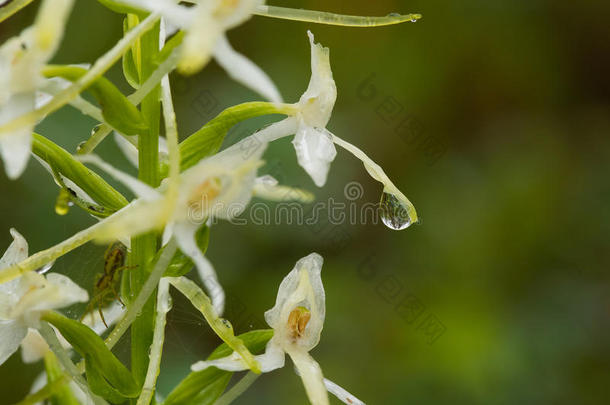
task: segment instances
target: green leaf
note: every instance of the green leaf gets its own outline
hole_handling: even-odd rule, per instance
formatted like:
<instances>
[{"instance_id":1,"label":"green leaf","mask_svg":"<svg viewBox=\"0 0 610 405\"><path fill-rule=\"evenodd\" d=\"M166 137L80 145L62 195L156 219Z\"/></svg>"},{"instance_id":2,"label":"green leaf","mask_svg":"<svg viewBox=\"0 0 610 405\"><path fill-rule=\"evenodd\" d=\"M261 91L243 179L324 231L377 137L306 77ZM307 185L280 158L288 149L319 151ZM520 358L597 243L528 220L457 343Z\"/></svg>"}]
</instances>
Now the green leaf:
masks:
<instances>
[{"instance_id":1,"label":"green leaf","mask_svg":"<svg viewBox=\"0 0 610 405\"><path fill-rule=\"evenodd\" d=\"M48 139L38 134L32 133L32 152L51 166L64 176L72 181L77 185L99 204L111 210L116 211L127 205L128 201L117 191L98 175L89 169L80 162L73 158L71 154Z\"/></svg>"},{"instance_id":2,"label":"green leaf","mask_svg":"<svg viewBox=\"0 0 610 405\"><path fill-rule=\"evenodd\" d=\"M179 250L174 254L174 256L164 275L166 277L177 277L185 275L192 269L194 265L190 258ZM210 231L208 226L204 225L197 231L195 236L196 238L197 244L203 255L207 250L209 239L209 235ZM162 248L155 257L154 262L156 262L164 250Z\"/></svg>"},{"instance_id":3,"label":"green leaf","mask_svg":"<svg viewBox=\"0 0 610 405\"><path fill-rule=\"evenodd\" d=\"M221 370L214 367L211 367L200 371L192 372L184 378L172 392L168 396L163 405L211 404L218 399L226 387L233 373ZM250 352L259 353L263 351L267 343L273 335L273 329L251 331L238 336L244 343ZM230 355L233 351L225 342L214 350L210 356L208 356L208 360L218 359Z\"/></svg>"},{"instance_id":4,"label":"green leaf","mask_svg":"<svg viewBox=\"0 0 610 405\"><path fill-rule=\"evenodd\" d=\"M222 395L231 379L233 373L227 373L226 375L222 375L213 382L204 388L199 394L194 397L190 403L197 405L211 405L215 403L218 398Z\"/></svg>"},{"instance_id":5,"label":"green leaf","mask_svg":"<svg viewBox=\"0 0 610 405\"><path fill-rule=\"evenodd\" d=\"M134 44L122 57L122 66L124 75L127 81L134 89L138 89L140 87L141 79L141 65L139 56L141 51L140 40L138 39ZM139 19L137 15L132 14L128 14L123 21L123 30L125 34L139 23Z\"/></svg>"},{"instance_id":6,"label":"green leaf","mask_svg":"<svg viewBox=\"0 0 610 405\"><path fill-rule=\"evenodd\" d=\"M100 105L104 119L113 127L124 134L131 135L146 134L148 131L148 126L141 112L106 78L100 77L91 84L87 89L96 98ZM88 70L81 67L64 65L47 65L43 70L44 77L60 77L74 82L85 74Z\"/></svg>"},{"instance_id":7,"label":"green leaf","mask_svg":"<svg viewBox=\"0 0 610 405\"><path fill-rule=\"evenodd\" d=\"M142 14L143 11L137 8L127 5L123 4L123 3L111 0L98 0L98 2L107 8L115 12L120 13L126 14L130 13L135 14Z\"/></svg>"},{"instance_id":8,"label":"green leaf","mask_svg":"<svg viewBox=\"0 0 610 405\"><path fill-rule=\"evenodd\" d=\"M286 114L291 112L290 107L285 105L278 105L268 102L249 102L227 108L197 131L180 143L181 170L185 170L194 165L202 159L216 153L220 148L230 128L243 121L250 118L271 114ZM168 168L166 163L161 165L160 171L163 177L167 176Z\"/></svg>"},{"instance_id":9,"label":"green leaf","mask_svg":"<svg viewBox=\"0 0 610 405\"><path fill-rule=\"evenodd\" d=\"M125 402L126 397L122 395L108 383L104 377L99 371L96 366L92 356L85 355L85 368L87 377L87 381L92 392L100 396L114 404L119 404Z\"/></svg>"},{"instance_id":10,"label":"green leaf","mask_svg":"<svg viewBox=\"0 0 610 405\"><path fill-rule=\"evenodd\" d=\"M42 319L50 323L57 328L62 335L85 360L88 379L93 392L106 398L113 402L120 396L131 398L136 397L139 393L139 388L128 369L122 364L106 346L101 337L88 327L76 321L55 312L49 311L44 313Z\"/></svg>"}]
</instances>

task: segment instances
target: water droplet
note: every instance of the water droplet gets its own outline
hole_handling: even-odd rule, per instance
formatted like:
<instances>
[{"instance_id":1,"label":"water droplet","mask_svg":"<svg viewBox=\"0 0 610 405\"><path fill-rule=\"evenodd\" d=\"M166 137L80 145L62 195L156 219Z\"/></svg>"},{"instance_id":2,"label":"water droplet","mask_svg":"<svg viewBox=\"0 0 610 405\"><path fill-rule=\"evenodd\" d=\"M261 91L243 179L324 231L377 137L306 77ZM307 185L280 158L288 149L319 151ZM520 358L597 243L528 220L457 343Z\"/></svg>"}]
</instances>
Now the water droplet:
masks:
<instances>
[{"instance_id":1,"label":"water droplet","mask_svg":"<svg viewBox=\"0 0 610 405\"><path fill-rule=\"evenodd\" d=\"M67 190L62 188L60 191L58 196L56 200L55 209L56 214L61 215L65 215L67 214L72 203L70 199L70 194Z\"/></svg>"},{"instance_id":2,"label":"water droplet","mask_svg":"<svg viewBox=\"0 0 610 405\"><path fill-rule=\"evenodd\" d=\"M54 263L54 261L47 263L34 271L40 274L44 274L50 270Z\"/></svg>"},{"instance_id":3,"label":"water droplet","mask_svg":"<svg viewBox=\"0 0 610 405\"><path fill-rule=\"evenodd\" d=\"M223 325L224 326L232 332L233 332L233 327L231 323L227 319L221 318L221 321Z\"/></svg>"},{"instance_id":4,"label":"water droplet","mask_svg":"<svg viewBox=\"0 0 610 405\"><path fill-rule=\"evenodd\" d=\"M86 141L84 141L80 142L77 146L76 151L79 155L86 143Z\"/></svg>"},{"instance_id":5,"label":"water droplet","mask_svg":"<svg viewBox=\"0 0 610 405\"><path fill-rule=\"evenodd\" d=\"M91 136L92 136L99 130L102 125L103 124L99 124L95 125L91 131Z\"/></svg>"},{"instance_id":6,"label":"water droplet","mask_svg":"<svg viewBox=\"0 0 610 405\"><path fill-rule=\"evenodd\" d=\"M401 15L401 14L394 12L390 13L386 16L389 17L400 17Z\"/></svg>"},{"instance_id":7,"label":"water droplet","mask_svg":"<svg viewBox=\"0 0 610 405\"><path fill-rule=\"evenodd\" d=\"M407 207L394 194L383 192L380 203L382 222L389 228L395 230L401 230L405 229L411 225L412 221L408 213Z\"/></svg>"}]
</instances>

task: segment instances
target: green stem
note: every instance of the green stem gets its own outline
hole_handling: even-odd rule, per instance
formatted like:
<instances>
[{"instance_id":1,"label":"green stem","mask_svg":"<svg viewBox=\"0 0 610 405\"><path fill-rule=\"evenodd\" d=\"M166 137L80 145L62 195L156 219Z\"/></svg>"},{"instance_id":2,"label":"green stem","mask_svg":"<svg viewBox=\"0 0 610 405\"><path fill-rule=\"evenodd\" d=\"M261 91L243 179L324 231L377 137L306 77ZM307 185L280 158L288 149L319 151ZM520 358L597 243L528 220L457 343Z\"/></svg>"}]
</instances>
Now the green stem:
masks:
<instances>
[{"instance_id":1,"label":"green stem","mask_svg":"<svg viewBox=\"0 0 610 405\"><path fill-rule=\"evenodd\" d=\"M160 120L160 93L159 86L155 86L143 99L141 105L141 111L149 128L148 133L139 135L138 139L139 161L139 169L138 178L145 183L155 188L159 185L158 164L158 143ZM143 307L131 328L131 356L132 372L136 381L141 386L144 382L149 362L149 349L153 340L153 331L155 308L154 298L150 297ZM138 266L133 270L129 272L130 297L134 297L139 293L147 279L150 271L149 266L150 261L155 255L157 247L157 233L151 232L132 238L131 265ZM152 75L156 68L155 62L159 51L159 21L141 37L141 54L142 80L144 81Z\"/></svg>"}]
</instances>

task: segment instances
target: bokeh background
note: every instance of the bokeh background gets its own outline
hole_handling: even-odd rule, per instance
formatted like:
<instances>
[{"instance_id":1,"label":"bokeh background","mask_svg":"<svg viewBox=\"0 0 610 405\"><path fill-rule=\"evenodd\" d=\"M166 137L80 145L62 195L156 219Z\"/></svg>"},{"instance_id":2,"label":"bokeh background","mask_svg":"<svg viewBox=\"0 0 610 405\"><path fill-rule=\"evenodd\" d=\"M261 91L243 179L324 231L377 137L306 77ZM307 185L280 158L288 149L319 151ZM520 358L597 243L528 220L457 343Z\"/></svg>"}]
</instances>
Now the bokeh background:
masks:
<instances>
[{"instance_id":1,"label":"bokeh background","mask_svg":"<svg viewBox=\"0 0 610 405\"><path fill-rule=\"evenodd\" d=\"M370 404L605 404L610 400L609 250L610 230L610 48L609 1L485 1L297 0L271 4L363 15L383 15L390 12L420 12L425 16L417 23L374 29L339 28L256 17L228 34L232 44L270 74L287 101L296 101L310 80L308 28L323 45L328 46L339 95L329 129L368 152L415 204L423 221L400 233L375 224L331 224L323 215L316 225L281 224L234 226L223 222L212 228L209 255L230 298L226 313L240 332L263 326L262 313L274 304L278 284L299 258L315 250L325 257L323 275L327 296L327 319L320 344L312 353L328 376ZM0 171L0 247L10 244L9 227L16 227L29 240L31 252L46 248L93 222L76 208L62 218L53 213L57 188L34 159L23 177L11 182ZM360 205L378 202L381 190L352 156L339 149L326 187L317 189L296 163L289 139L270 146L265 169L285 183L314 190L318 199ZM260 98L233 81L213 62L193 78L172 77L181 138L187 136L228 105ZM195 311L176 296L175 308L170 315L160 385L163 394L188 373L190 363L207 355L219 342ZM91 0L78 0L56 63L92 62L121 37L122 18ZM289 366L259 379L238 404L307 404L301 382ZM88 137L94 122L67 106L38 125L38 131L69 150ZM12 403L27 393L42 364L24 365L17 354L0 368L0 403ZM101 270L103 246L84 246L55 263L55 270L70 275L82 285L91 287L95 273ZM34 20L35 4L0 26L0 40L6 40ZM134 173L110 139L99 150L105 158ZM233 142L278 116L243 123L228 136ZM354 200L345 197L344 186L357 181L364 191ZM130 90L117 66L106 75L126 92ZM116 350L127 358L127 341Z\"/></svg>"}]
</instances>

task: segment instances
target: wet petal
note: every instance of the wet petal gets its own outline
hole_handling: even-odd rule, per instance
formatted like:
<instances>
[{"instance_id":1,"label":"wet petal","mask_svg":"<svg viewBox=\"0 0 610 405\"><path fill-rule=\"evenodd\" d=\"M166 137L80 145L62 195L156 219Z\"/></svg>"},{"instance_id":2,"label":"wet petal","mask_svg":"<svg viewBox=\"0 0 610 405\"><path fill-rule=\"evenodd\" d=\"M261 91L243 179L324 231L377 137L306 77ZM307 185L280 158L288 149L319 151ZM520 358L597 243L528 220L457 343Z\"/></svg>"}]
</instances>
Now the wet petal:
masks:
<instances>
[{"instance_id":1,"label":"wet petal","mask_svg":"<svg viewBox=\"0 0 610 405\"><path fill-rule=\"evenodd\" d=\"M336 150L332 140L332 136L325 128L317 128L309 126L301 121L296 135L293 141L299 165L303 167L318 187L324 186L332 162L336 156Z\"/></svg>"},{"instance_id":2,"label":"wet petal","mask_svg":"<svg viewBox=\"0 0 610 405\"><path fill-rule=\"evenodd\" d=\"M228 74L231 78L258 93L270 101L278 103L282 103L282 98L278 90L269 77L263 70L243 55L237 52L232 48L225 35L221 35L217 41L214 50L214 55L217 62Z\"/></svg>"},{"instance_id":3,"label":"wet petal","mask_svg":"<svg viewBox=\"0 0 610 405\"><path fill-rule=\"evenodd\" d=\"M23 323L18 320L8 320L10 321L0 320L0 342L2 342L0 345L0 365L2 364L18 349L21 342L26 335L27 331L27 327Z\"/></svg>"}]
</instances>

